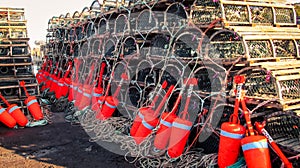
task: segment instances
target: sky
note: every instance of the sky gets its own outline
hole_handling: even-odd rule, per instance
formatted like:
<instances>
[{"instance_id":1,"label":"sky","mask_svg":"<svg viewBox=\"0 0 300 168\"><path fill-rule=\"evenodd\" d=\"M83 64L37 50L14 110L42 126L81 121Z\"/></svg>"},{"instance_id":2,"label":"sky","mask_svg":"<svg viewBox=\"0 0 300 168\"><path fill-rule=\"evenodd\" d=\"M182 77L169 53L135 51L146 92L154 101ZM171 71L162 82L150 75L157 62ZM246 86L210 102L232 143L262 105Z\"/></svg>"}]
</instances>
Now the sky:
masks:
<instances>
[{"instance_id":1,"label":"sky","mask_svg":"<svg viewBox=\"0 0 300 168\"><path fill-rule=\"evenodd\" d=\"M72 14L76 11L81 12L84 7L88 7L92 4L93 0L0 0L0 7L16 7L25 8L25 17L27 21L27 27L28 35L30 39L29 43L31 47L34 47L34 40L45 40L47 32L46 30L48 25L48 20L54 16L59 16L68 12Z\"/></svg>"},{"instance_id":2,"label":"sky","mask_svg":"<svg viewBox=\"0 0 300 168\"><path fill-rule=\"evenodd\" d=\"M80 13L84 7L88 7L92 4L93 0L0 0L0 7L18 7L25 8L25 17L28 21L27 23L28 35L30 39L29 43L33 48L34 40L45 40L47 31L46 32L48 20L54 16L59 16L68 12L72 14L78 10ZM300 0L286 0L291 3L300 2Z\"/></svg>"}]
</instances>

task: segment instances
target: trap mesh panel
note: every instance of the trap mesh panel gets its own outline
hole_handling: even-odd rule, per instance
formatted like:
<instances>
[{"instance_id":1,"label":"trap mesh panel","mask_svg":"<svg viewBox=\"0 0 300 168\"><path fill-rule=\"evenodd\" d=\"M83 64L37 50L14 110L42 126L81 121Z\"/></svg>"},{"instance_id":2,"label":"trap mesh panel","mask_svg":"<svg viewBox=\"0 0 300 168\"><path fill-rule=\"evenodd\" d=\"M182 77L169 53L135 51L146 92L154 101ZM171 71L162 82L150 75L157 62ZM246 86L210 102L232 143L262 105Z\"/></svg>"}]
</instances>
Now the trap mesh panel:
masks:
<instances>
[{"instance_id":1,"label":"trap mesh panel","mask_svg":"<svg viewBox=\"0 0 300 168\"><path fill-rule=\"evenodd\" d=\"M73 55L74 57L78 57L79 55L79 45L77 44L76 43L73 47Z\"/></svg>"},{"instance_id":2,"label":"trap mesh panel","mask_svg":"<svg viewBox=\"0 0 300 168\"><path fill-rule=\"evenodd\" d=\"M276 23L282 23L293 24L295 23L294 16L294 12L292 8L278 8L276 7L275 9Z\"/></svg>"},{"instance_id":3,"label":"trap mesh panel","mask_svg":"<svg viewBox=\"0 0 300 168\"><path fill-rule=\"evenodd\" d=\"M88 43L86 42L84 42L82 46L80 48L80 56L85 57L89 54L90 47Z\"/></svg>"},{"instance_id":4,"label":"trap mesh panel","mask_svg":"<svg viewBox=\"0 0 300 168\"><path fill-rule=\"evenodd\" d=\"M166 56L168 49L169 49L170 37L167 36L162 34L163 35L157 35L151 39L151 46L150 53L151 55Z\"/></svg>"},{"instance_id":5,"label":"trap mesh panel","mask_svg":"<svg viewBox=\"0 0 300 168\"><path fill-rule=\"evenodd\" d=\"M128 95L128 99L127 97L126 102L127 105L131 105L131 104L135 107L139 107L139 104L141 100L141 94L142 92L140 88L136 86L132 85L133 86L129 86L127 91L126 95Z\"/></svg>"},{"instance_id":6,"label":"trap mesh panel","mask_svg":"<svg viewBox=\"0 0 300 168\"><path fill-rule=\"evenodd\" d=\"M239 5L226 4L222 5L224 6L225 17L226 21L230 22L241 23L245 23L249 22L249 18L248 9L246 5Z\"/></svg>"},{"instance_id":7,"label":"trap mesh panel","mask_svg":"<svg viewBox=\"0 0 300 168\"><path fill-rule=\"evenodd\" d=\"M118 16L115 21L115 28L114 32L115 34L122 33L129 33L130 31L130 24L128 19L126 15L122 14Z\"/></svg>"},{"instance_id":8,"label":"trap mesh panel","mask_svg":"<svg viewBox=\"0 0 300 168\"><path fill-rule=\"evenodd\" d=\"M114 56L115 46L116 45L114 41L111 39L109 39L109 40L105 42L104 47L104 56L107 57L112 57Z\"/></svg>"},{"instance_id":9,"label":"trap mesh panel","mask_svg":"<svg viewBox=\"0 0 300 168\"><path fill-rule=\"evenodd\" d=\"M139 15L136 22L136 30L141 31L139 32L145 31L149 31L149 30L154 28L157 27L157 20L154 13L150 10L146 9L148 10L143 10Z\"/></svg>"},{"instance_id":10,"label":"trap mesh panel","mask_svg":"<svg viewBox=\"0 0 300 168\"><path fill-rule=\"evenodd\" d=\"M199 93L204 94L211 94L211 92L217 92L221 90L221 82L222 84L221 78L218 74L220 73L216 71L212 68L207 67L198 67L194 72L194 77L197 79L198 83L198 88L196 89Z\"/></svg>"},{"instance_id":11,"label":"trap mesh panel","mask_svg":"<svg viewBox=\"0 0 300 168\"><path fill-rule=\"evenodd\" d=\"M276 57L297 57L297 50L295 44L293 40L273 40L273 42L275 49Z\"/></svg>"},{"instance_id":12,"label":"trap mesh panel","mask_svg":"<svg viewBox=\"0 0 300 168\"><path fill-rule=\"evenodd\" d=\"M250 6L251 18L252 23L256 23L269 24L273 24L274 16L273 17L273 12L271 7L255 6Z\"/></svg>"},{"instance_id":13,"label":"trap mesh panel","mask_svg":"<svg viewBox=\"0 0 300 168\"><path fill-rule=\"evenodd\" d=\"M123 48L123 52L124 56L125 57L129 55L138 54L138 47L136 41L134 37L128 37L128 39L127 37L123 43L122 42L123 47L121 48Z\"/></svg>"},{"instance_id":14,"label":"trap mesh panel","mask_svg":"<svg viewBox=\"0 0 300 168\"><path fill-rule=\"evenodd\" d=\"M86 33L85 34L87 38L91 37L92 36L96 33L96 29L94 23L91 21L90 20L86 28Z\"/></svg>"},{"instance_id":15,"label":"trap mesh panel","mask_svg":"<svg viewBox=\"0 0 300 168\"><path fill-rule=\"evenodd\" d=\"M246 68L240 71L238 75L245 75L246 77L245 88L247 97L252 97L262 99L264 99L279 98L277 89L276 84L276 79L272 76L271 72L269 72L263 69L258 68L254 68L250 67L252 68Z\"/></svg>"},{"instance_id":16,"label":"trap mesh panel","mask_svg":"<svg viewBox=\"0 0 300 168\"><path fill-rule=\"evenodd\" d=\"M96 54L94 55L99 56L101 55L101 46L102 48L100 40L101 40L103 39L98 40L97 38L94 42L93 40L92 46L92 50L91 48L92 52L91 50L92 54Z\"/></svg>"},{"instance_id":17,"label":"trap mesh panel","mask_svg":"<svg viewBox=\"0 0 300 168\"><path fill-rule=\"evenodd\" d=\"M188 17L184 6L180 3L174 3L168 7L165 12L165 19L164 21L167 27L171 28L169 29L178 28L187 24L187 19Z\"/></svg>"},{"instance_id":18,"label":"trap mesh panel","mask_svg":"<svg viewBox=\"0 0 300 168\"><path fill-rule=\"evenodd\" d=\"M102 35L107 32L107 20L104 18L103 18L99 21L98 28L98 34L101 35Z\"/></svg>"},{"instance_id":19,"label":"trap mesh panel","mask_svg":"<svg viewBox=\"0 0 300 168\"><path fill-rule=\"evenodd\" d=\"M267 122L265 128L269 133L276 143L280 145L285 152L291 153L295 155L300 153L300 120L299 116L298 116L291 112L276 112L268 116L266 116Z\"/></svg>"},{"instance_id":20,"label":"trap mesh panel","mask_svg":"<svg viewBox=\"0 0 300 168\"><path fill-rule=\"evenodd\" d=\"M69 31L69 41L72 42L74 41L76 37L76 33L75 28L71 28Z\"/></svg>"},{"instance_id":21,"label":"trap mesh panel","mask_svg":"<svg viewBox=\"0 0 300 168\"><path fill-rule=\"evenodd\" d=\"M198 55L196 52L199 44L202 39L202 31L197 29L188 29L186 30L178 36L174 43L173 48L174 55L178 57L188 58L197 57Z\"/></svg>"},{"instance_id":22,"label":"trap mesh panel","mask_svg":"<svg viewBox=\"0 0 300 168\"><path fill-rule=\"evenodd\" d=\"M83 27L81 26L79 26L75 28L76 38L76 40L82 40L84 36L83 29Z\"/></svg>"},{"instance_id":23,"label":"trap mesh panel","mask_svg":"<svg viewBox=\"0 0 300 168\"><path fill-rule=\"evenodd\" d=\"M209 0L206 0L202 1L195 1L195 3L192 7L191 15L193 23L196 24L209 24L213 21L219 18L221 18L221 12L220 3Z\"/></svg>"},{"instance_id":24,"label":"trap mesh panel","mask_svg":"<svg viewBox=\"0 0 300 168\"><path fill-rule=\"evenodd\" d=\"M268 40L253 40L249 41L246 41L247 46L249 50L249 54L250 58L267 58L274 57L273 55L272 46L271 42Z\"/></svg>"},{"instance_id":25,"label":"trap mesh panel","mask_svg":"<svg viewBox=\"0 0 300 168\"><path fill-rule=\"evenodd\" d=\"M280 89L282 96L283 99L286 100L291 100L300 99L300 79L295 79L291 80L287 80L279 81Z\"/></svg>"},{"instance_id":26,"label":"trap mesh panel","mask_svg":"<svg viewBox=\"0 0 300 168\"><path fill-rule=\"evenodd\" d=\"M208 49L210 54L209 55L210 57L215 58L223 58L227 59L231 58L235 58L246 55L245 54L245 49L244 44L240 36L235 33L236 32L225 30L220 30L212 35L210 41L210 45Z\"/></svg>"},{"instance_id":27,"label":"trap mesh panel","mask_svg":"<svg viewBox=\"0 0 300 168\"><path fill-rule=\"evenodd\" d=\"M26 46L18 46L16 47L12 47L12 51L11 52L12 56L24 56L29 54L28 47Z\"/></svg>"},{"instance_id":28,"label":"trap mesh panel","mask_svg":"<svg viewBox=\"0 0 300 168\"><path fill-rule=\"evenodd\" d=\"M0 47L0 56L4 56L9 55L10 49L9 47Z\"/></svg>"}]
</instances>

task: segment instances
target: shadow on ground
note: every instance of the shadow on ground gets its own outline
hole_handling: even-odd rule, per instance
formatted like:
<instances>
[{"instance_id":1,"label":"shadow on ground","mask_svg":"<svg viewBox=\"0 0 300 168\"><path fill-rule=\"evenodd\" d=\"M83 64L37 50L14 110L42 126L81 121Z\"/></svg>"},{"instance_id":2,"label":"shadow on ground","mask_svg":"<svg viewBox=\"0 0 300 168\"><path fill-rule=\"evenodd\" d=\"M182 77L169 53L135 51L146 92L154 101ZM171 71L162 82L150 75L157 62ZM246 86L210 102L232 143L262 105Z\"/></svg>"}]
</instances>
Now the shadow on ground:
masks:
<instances>
[{"instance_id":1,"label":"shadow on ground","mask_svg":"<svg viewBox=\"0 0 300 168\"><path fill-rule=\"evenodd\" d=\"M89 137L80 126L73 126L69 123L66 123L63 118L63 114L56 113L54 114L53 123L46 126L41 127L18 129L16 130L10 129L0 126L0 145L4 148L12 151L16 154L28 160L35 160L39 162L49 163L57 166L70 167L127 167L135 167L132 165L125 161L123 156L112 153L104 149L96 143L89 142ZM12 158L3 157L4 152L0 150L0 157L1 163L11 163L7 160ZM14 165L18 167L25 167L22 165ZM28 165L31 167L37 167L37 165ZM23 164L23 162L19 163Z\"/></svg>"}]
</instances>

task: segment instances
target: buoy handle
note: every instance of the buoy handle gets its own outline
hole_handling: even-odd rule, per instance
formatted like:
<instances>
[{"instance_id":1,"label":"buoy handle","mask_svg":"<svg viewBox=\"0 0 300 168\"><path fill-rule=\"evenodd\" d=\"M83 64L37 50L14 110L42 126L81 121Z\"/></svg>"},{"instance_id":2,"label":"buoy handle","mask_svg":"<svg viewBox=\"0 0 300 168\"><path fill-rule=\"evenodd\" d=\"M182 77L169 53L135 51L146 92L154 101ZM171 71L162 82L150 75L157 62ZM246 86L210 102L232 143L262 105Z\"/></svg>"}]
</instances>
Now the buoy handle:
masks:
<instances>
[{"instance_id":1,"label":"buoy handle","mask_svg":"<svg viewBox=\"0 0 300 168\"><path fill-rule=\"evenodd\" d=\"M166 88L168 84L167 80L166 80L162 83L161 87L158 91L153 100L154 101L152 101L150 106L153 107L158 99L160 94L163 88L164 90Z\"/></svg>"},{"instance_id":2,"label":"buoy handle","mask_svg":"<svg viewBox=\"0 0 300 168\"><path fill-rule=\"evenodd\" d=\"M113 97L116 98L117 98L118 95L121 89L122 84L124 80L128 80L128 76L127 76L126 72L125 72L121 74L121 80L117 87L117 89L114 94Z\"/></svg>"},{"instance_id":3,"label":"buoy handle","mask_svg":"<svg viewBox=\"0 0 300 168\"><path fill-rule=\"evenodd\" d=\"M10 103L5 99L1 93L0 92L0 97L6 105L8 108L10 105Z\"/></svg>"},{"instance_id":4,"label":"buoy handle","mask_svg":"<svg viewBox=\"0 0 300 168\"><path fill-rule=\"evenodd\" d=\"M70 61L69 60L68 67L65 74L64 73L64 78L68 78L67 77L69 74L72 68L72 62Z\"/></svg>"},{"instance_id":5,"label":"buoy handle","mask_svg":"<svg viewBox=\"0 0 300 168\"><path fill-rule=\"evenodd\" d=\"M157 116L159 113L162 107L165 105L166 101L169 97L173 91L175 86L173 85L171 85L168 90L166 94L163 98L161 102L157 108L154 113L154 116Z\"/></svg>"},{"instance_id":6,"label":"buoy handle","mask_svg":"<svg viewBox=\"0 0 300 168\"><path fill-rule=\"evenodd\" d=\"M101 83L102 83L104 71L106 66L106 64L107 63L103 62L101 63L101 67L98 80L98 88L99 90L102 86Z\"/></svg>"},{"instance_id":7,"label":"buoy handle","mask_svg":"<svg viewBox=\"0 0 300 168\"><path fill-rule=\"evenodd\" d=\"M26 95L26 97L29 97L30 96L25 86L25 82L24 81L20 81L20 86L23 87L24 91Z\"/></svg>"}]
</instances>

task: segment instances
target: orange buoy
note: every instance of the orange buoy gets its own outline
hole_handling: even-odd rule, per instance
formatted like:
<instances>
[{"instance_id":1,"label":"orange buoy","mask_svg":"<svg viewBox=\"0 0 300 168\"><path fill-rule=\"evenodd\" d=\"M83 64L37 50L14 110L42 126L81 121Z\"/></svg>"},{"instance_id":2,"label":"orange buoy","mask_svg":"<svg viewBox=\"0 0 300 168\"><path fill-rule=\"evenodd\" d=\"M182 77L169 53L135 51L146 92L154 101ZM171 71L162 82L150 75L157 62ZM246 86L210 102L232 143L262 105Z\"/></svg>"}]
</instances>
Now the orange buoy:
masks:
<instances>
[{"instance_id":1,"label":"orange buoy","mask_svg":"<svg viewBox=\"0 0 300 168\"><path fill-rule=\"evenodd\" d=\"M238 159L241 146L241 141L245 134L246 130L242 125L229 122L224 122L221 126L220 140L219 144L218 159L218 165L220 168L224 168L228 166L232 165L237 162Z\"/></svg>"},{"instance_id":2,"label":"orange buoy","mask_svg":"<svg viewBox=\"0 0 300 168\"><path fill-rule=\"evenodd\" d=\"M133 122L132 126L130 130L130 134L131 136L135 136L136 133L143 120L145 115L148 114L154 114L154 110L152 108L153 104L154 105L158 99L160 94L162 90L166 88L168 84L166 80L162 83L162 84L156 95L153 100L150 106L152 107L142 107L141 107L137 113L137 114Z\"/></svg>"},{"instance_id":3,"label":"orange buoy","mask_svg":"<svg viewBox=\"0 0 300 168\"><path fill-rule=\"evenodd\" d=\"M96 87L98 88L94 88L92 96L92 106L96 104L100 96L101 97L103 94L103 89L101 88Z\"/></svg>"},{"instance_id":4,"label":"orange buoy","mask_svg":"<svg viewBox=\"0 0 300 168\"><path fill-rule=\"evenodd\" d=\"M70 83L69 91L68 98L68 99L70 102L74 100L75 96L76 92L77 94L78 85L80 85L76 83L71 81L72 80L68 78L67 80L66 78L66 82L69 83Z\"/></svg>"},{"instance_id":5,"label":"orange buoy","mask_svg":"<svg viewBox=\"0 0 300 168\"><path fill-rule=\"evenodd\" d=\"M77 90L73 90L76 92L74 92L75 94L75 101L74 106L78 108L80 104L81 98L82 100L83 90L83 86L81 85L79 86L78 86Z\"/></svg>"},{"instance_id":6,"label":"orange buoy","mask_svg":"<svg viewBox=\"0 0 300 168\"><path fill-rule=\"evenodd\" d=\"M16 125L17 124L15 119L5 110L6 109L0 106L0 121L5 125L10 128L14 128Z\"/></svg>"},{"instance_id":7,"label":"orange buoy","mask_svg":"<svg viewBox=\"0 0 300 168\"><path fill-rule=\"evenodd\" d=\"M100 96L97 101L97 103L92 106L92 110L96 112L97 112L96 118L99 119L103 118L102 117L101 110L100 111L100 106L102 106L105 101L105 96Z\"/></svg>"},{"instance_id":8,"label":"orange buoy","mask_svg":"<svg viewBox=\"0 0 300 168\"><path fill-rule=\"evenodd\" d=\"M188 113L188 108L190 103L191 97L193 91L193 87L197 85L198 82L196 78L187 78L184 83L185 83L190 86L189 87L187 91L187 97L184 109L181 113L182 116L175 119L172 125L170 137L167 154L172 158L176 158L182 155L185 146L187 141L190 134L191 126L192 128L193 123L187 119L186 120Z\"/></svg>"},{"instance_id":9,"label":"orange buoy","mask_svg":"<svg viewBox=\"0 0 300 168\"><path fill-rule=\"evenodd\" d=\"M244 153L245 160L248 168L271 168L270 154L269 152L267 140L264 136L258 135L253 135L255 136L250 136L246 137L241 140L242 148L242 149Z\"/></svg>"},{"instance_id":10,"label":"orange buoy","mask_svg":"<svg viewBox=\"0 0 300 168\"><path fill-rule=\"evenodd\" d=\"M35 120L39 120L43 119L44 116L43 115L42 111L38 102L35 96L28 96L30 97L26 97L28 98L24 100L26 101L24 101L27 106L28 109L30 113L33 117Z\"/></svg>"},{"instance_id":11,"label":"orange buoy","mask_svg":"<svg viewBox=\"0 0 300 168\"><path fill-rule=\"evenodd\" d=\"M168 144L171 132L171 128L174 120L175 120L177 116L173 113L164 112L161 116L159 128L156 133L156 135L154 141L154 145L156 149L162 150L166 148Z\"/></svg>"},{"instance_id":12,"label":"orange buoy","mask_svg":"<svg viewBox=\"0 0 300 168\"><path fill-rule=\"evenodd\" d=\"M154 143L155 148L159 150L162 150L166 148L169 142L169 141L171 134L171 128L173 123L177 116L175 114L177 110L181 100L184 89L182 89L178 96L174 105L171 112L170 113L166 112L164 112L161 116L161 118L158 129L155 136Z\"/></svg>"},{"instance_id":13,"label":"orange buoy","mask_svg":"<svg viewBox=\"0 0 300 168\"><path fill-rule=\"evenodd\" d=\"M148 114L153 114L154 112L151 107L144 107L140 108L134 120L130 130L130 135L134 137L135 136L138 129L142 122L142 119L143 121L145 115Z\"/></svg>"},{"instance_id":14,"label":"orange buoy","mask_svg":"<svg viewBox=\"0 0 300 168\"><path fill-rule=\"evenodd\" d=\"M86 107L90 105L91 104L92 94L92 86L84 86L83 91L82 98L78 107L79 110L81 110Z\"/></svg>"},{"instance_id":15,"label":"orange buoy","mask_svg":"<svg viewBox=\"0 0 300 168\"><path fill-rule=\"evenodd\" d=\"M105 99L105 101L103 105L102 104L102 108L98 116L98 119L105 120L111 117L113 114L119 103L118 99L117 99L112 96L107 96Z\"/></svg>"},{"instance_id":16,"label":"orange buoy","mask_svg":"<svg viewBox=\"0 0 300 168\"><path fill-rule=\"evenodd\" d=\"M64 85L65 81L64 83L64 78L60 78L58 81L57 87L58 86L55 96L56 96L56 99L60 99L61 98L63 93L67 91L66 90L64 86L66 85Z\"/></svg>"},{"instance_id":17,"label":"orange buoy","mask_svg":"<svg viewBox=\"0 0 300 168\"><path fill-rule=\"evenodd\" d=\"M123 85L124 80L128 80L127 74L126 73L122 73L121 77L121 81L120 81L116 90L113 96L106 96L105 101L103 104L101 109L100 110L99 119L104 120L105 120L111 117L116 109L119 103L119 100L117 98L121 89L122 83ZM107 90L109 90L108 88ZM108 87L109 89L109 86Z\"/></svg>"},{"instance_id":18,"label":"orange buoy","mask_svg":"<svg viewBox=\"0 0 300 168\"><path fill-rule=\"evenodd\" d=\"M155 117L154 114L146 113L143 120L142 121L142 125L141 123L136 133L134 137L133 137L136 143L139 144L150 134L151 134L152 130L155 128L159 121L156 115Z\"/></svg>"},{"instance_id":19,"label":"orange buoy","mask_svg":"<svg viewBox=\"0 0 300 168\"><path fill-rule=\"evenodd\" d=\"M92 98L92 106L94 106L97 102L99 98L99 97L103 95L103 89L101 84L103 79L103 75L106 64L107 63L102 62L101 65L101 67L98 78L98 86L94 88Z\"/></svg>"},{"instance_id":20,"label":"orange buoy","mask_svg":"<svg viewBox=\"0 0 300 168\"><path fill-rule=\"evenodd\" d=\"M94 69L95 66L94 63L93 63L86 81L85 82L82 88L82 93L83 91L82 95L81 100L80 100L78 105L78 109L81 110L86 107L90 105L92 97L92 89L93 87L91 83Z\"/></svg>"},{"instance_id":21,"label":"orange buoy","mask_svg":"<svg viewBox=\"0 0 300 168\"><path fill-rule=\"evenodd\" d=\"M10 104L0 93L0 97L6 105L7 106L7 110L6 110L10 115L11 116L13 117L17 124L23 127L28 123L28 120L24 114L16 104Z\"/></svg>"},{"instance_id":22,"label":"orange buoy","mask_svg":"<svg viewBox=\"0 0 300 168\"><path fill-rule=\"evenodd\" d=\"M236 96L233 114L231 115L230 120L229 122L224 122L221 126L221 132L219 145L218 158L218 165L220 168L224 168L228 166L232 165L238 161L239 154L241 146L241 141L245 134L246 130L243 126L239 124L238 111L242 98L242 87L245 81L245 77L243 76L236 76L235 75L234 80L237 85L236 90L235 89Z\"/></svg>"},{"instance_id":23,"label":"orange buoy","mask_svg":"<svg viewBox=\"0 0 300 168\"><path fill-rule=\"evenodd\" d=\"M21 81L20 84L21 88L22 86L24 90L27 97L24 102L27 106L28 109L30 113L33 117L36 120L40 120L44 118L42 117L44 117L40 106L35 96L30 96L25 86L25 82L23 81Z\"/></svg>"},{"instance_id":24,"label":"orange buoy","mask_svg":"<svg viewBox=\"0 0 300 168\"><path fill-rule=\"evenodd\" d=\"M147 113L144 115L144 119L142 121L142 125L141 123L134 137L135 142L138 144L140 144L147 136L151 134L152 130L156 127L159 121L158 117L160 113L160 111L165 104L168 98L172 92L174 88L174 85L171 85L168 90L166 94L163 98L156 110L155 109L154 113Z\"/></svg>"},{"instance_id":25,"label":"orange buoy","mask_svg":"<svg viewBox=\"0 0 300 168\"><path fill-rule=\"evenodd\" d=\"M25 127L27 125L28 121L28 120L24 114L16 104L14 104L10 105L7 109L8 113L14 118L19 126Z\"/></svg>"},{"instance_id":26,"label":"orange buoy","mask_svg":"<svg viewBox=\"0 0 300 168\"><path fill-rule=\"evenodd\" d=\"M171 134L169 142L168 149L167 153L170 158L176 158L180 156L183 152L190 133L191 128L193 124L193 123L187 120L179 118L176 118L173 123L172 126L171 130Z\"/></svg>"}]
</instances>

